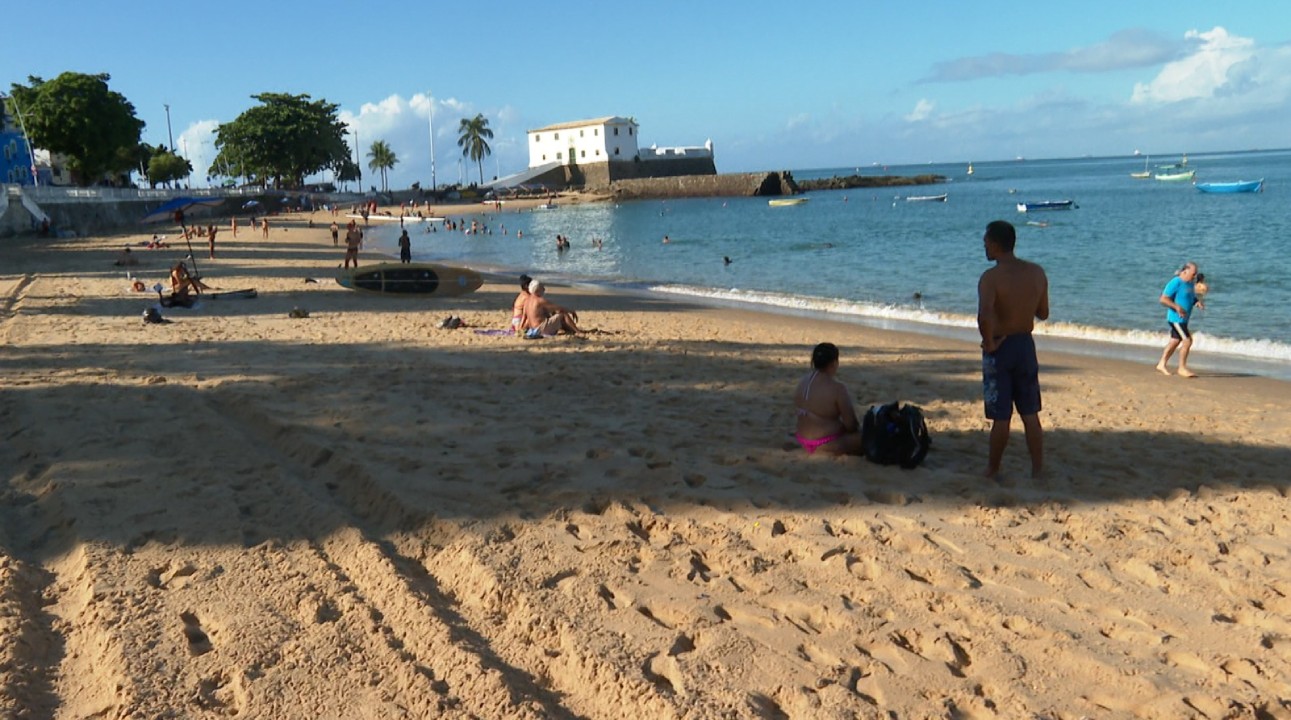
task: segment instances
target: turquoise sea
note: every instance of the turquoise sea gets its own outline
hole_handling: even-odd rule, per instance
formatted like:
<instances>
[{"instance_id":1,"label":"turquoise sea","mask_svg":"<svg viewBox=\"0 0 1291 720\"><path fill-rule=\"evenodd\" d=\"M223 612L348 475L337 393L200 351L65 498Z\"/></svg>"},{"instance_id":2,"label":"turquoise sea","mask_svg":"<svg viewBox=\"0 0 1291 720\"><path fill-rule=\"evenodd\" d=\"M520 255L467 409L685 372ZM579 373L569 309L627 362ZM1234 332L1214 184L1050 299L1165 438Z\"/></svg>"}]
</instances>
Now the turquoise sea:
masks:
<instances>
[{"instance_id":1,"label":"turquoise sea","mask_svg":"<svg viewBox=\"0 0 1291 720\"><path fill-rule=\"evenodd\" d=\"M786 310L967 337L975 335L976 279L989 266L980 241L987 222L1005 218L1018 227L1017 255L1043 264L1050 278L1052 317L1038 332L1069 348L1153 361L1165 338L1164 309L1157 302L1161 289L1186 260L1197 261L1211 286L1206 309L1194 315L1197 366L1291 376L1291 150L1188 155L1198 182L1265 179L1265 190L1257 194L1209 195L1188 184L1135 179L1129 173L1144 170L1145 157L976 162L969 177L966 163L797 170L796 179L855 174L944 174L945 184L905 188L810 192L807 204L770 208L766 198L690 199L580 205L476 217L491 233L427 232L423 225L410 225L415 258L567 281L602 283ZM1023 214L1015 208L1020 201L1075 200L1077 209ZM376 249L393 249L398 226L372 228ZM906 202L904 196L944 193L946 203ZM1151 157L1152 166L1180 162L1181 155ZM558 253L555 235L567 235L573 248Z\"/></svg>"}]
</instances>

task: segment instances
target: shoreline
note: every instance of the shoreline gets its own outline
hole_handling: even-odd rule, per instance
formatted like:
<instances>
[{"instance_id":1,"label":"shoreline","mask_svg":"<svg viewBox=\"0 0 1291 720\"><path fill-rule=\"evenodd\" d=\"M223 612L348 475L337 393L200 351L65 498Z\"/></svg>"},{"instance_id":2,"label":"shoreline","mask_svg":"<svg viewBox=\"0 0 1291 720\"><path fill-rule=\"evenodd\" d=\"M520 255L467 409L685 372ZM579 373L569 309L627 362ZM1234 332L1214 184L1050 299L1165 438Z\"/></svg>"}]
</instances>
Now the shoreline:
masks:
<instances>
[{"instance_id":1,"label":"shoreline","mask_svg":"<svg viewBox=\"0 0 1291 720\"><path fill-rule=\"evenodd\" d=\"M802 295L678 285L666 282L625 280L554 273L541 273L558 282L617 291L654 294L718 308L742 308L784 316L826 319L884 330L889 329L963 341L976 346L977 334L973 318L909 306L888 306ZM1037 324L1035 335L1039 347L1044 350L1155 365L1165 341L1165 334L1139 329L1121 329L1053 322ZM1291 383L1291 359L1268 358L1270 340L1217 337L1199 329L1193 351L1194 367L1210 373L1233 374L1253 374ZM463 263L481 272L498 276L537 272L530 268L519 268L489 264ZM396 261L399 254L393 245L380 244L372 250ZM414 250L414 262L452 262L431 257L419 256ZM471 215L466 211L452 216Z\"/></svg>"},{"instance_id":2,"label":"shoreline","mask_svg":"<svg viewBox=\"0 0 1291 720\"><path fill-rule=\"evenodd\" d=\"M1138 363L1045 351L1041 356L1047 476L1031 481L1018 422L998 481L982 480L989 423L981 417L980 354L974 342L593 287L551 283L552 300L578 310L589 335L529 341L474 332L507 327L515 282L491 278L473 294L441 300L354 294L331 280L344 251L301 215L281 217L270 236L220 233L215 261L195 242L205 280L217 288L257 287L259 297L162 310L170 324L143 325L139 311L156 297L132 292L113 258L134 235L0 243L0 465L11 469L0 484L0 703L46 716L153 716L184 711L292 718L373 716L658 718L915 716L1178 717L1285 713L1291 664L1290 412L1281 380L1221 373L1194 380L1164 377ZM934 441L927 461L911 472L851 458L808 456L792 442L792 388L806 373L811 346L827 339L842 349L841 378L858 407L897 400L922 406ZM134 274L151 284L187 247L140 251ZM438 329L450 313L468 327Z\"/></svg>"}]
</instances>

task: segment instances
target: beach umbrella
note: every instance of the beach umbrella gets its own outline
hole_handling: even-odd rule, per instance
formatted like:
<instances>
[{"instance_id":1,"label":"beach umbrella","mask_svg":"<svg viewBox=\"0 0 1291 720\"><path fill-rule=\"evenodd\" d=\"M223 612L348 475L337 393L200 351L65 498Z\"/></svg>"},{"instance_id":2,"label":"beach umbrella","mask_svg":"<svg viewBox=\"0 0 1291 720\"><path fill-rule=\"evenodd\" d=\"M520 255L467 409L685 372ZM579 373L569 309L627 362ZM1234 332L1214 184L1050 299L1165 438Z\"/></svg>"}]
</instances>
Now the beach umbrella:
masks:
<instances>
[{"instance_id":1,"label":"beach umbrella","mask_svg":"<svg viewBox=\"0 0 1291 720\"><path fill-rule=\"evenodd\" d=\"M215 197L200 198L188 197L176 197L165 203L146 215L141 219L141 223L157 223L172 220L176 211L185 211L195 207L217 207L223 203L223 198ZM193 274L200 277L190 238L186 232L185 237L189 252L189 260L193 263Z\"/></svg>"},{"instance_id":2,"label":"beach umbrella","mask_svg":"<svg viewBox=\"0 0 1291 720\"><path fill-rule=\"evenodd\" d=\"M217 207L224 202L223 198L215 197L200 198L188 197L177 197L168 201L143 217L140 222L146 224L170 221L177 210L185 211L195 207Z\"/></svg>"}]
</instances>

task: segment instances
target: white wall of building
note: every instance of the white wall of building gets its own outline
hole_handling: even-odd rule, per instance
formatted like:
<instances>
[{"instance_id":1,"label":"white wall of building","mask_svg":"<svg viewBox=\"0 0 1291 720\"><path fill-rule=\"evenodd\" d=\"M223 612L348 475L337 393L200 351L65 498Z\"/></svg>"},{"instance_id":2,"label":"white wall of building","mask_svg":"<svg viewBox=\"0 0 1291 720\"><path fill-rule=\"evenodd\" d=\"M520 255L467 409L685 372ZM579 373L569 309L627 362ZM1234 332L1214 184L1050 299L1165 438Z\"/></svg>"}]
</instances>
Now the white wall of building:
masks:
<instances>
[{"instance_id":1,"label":"white wall of building","mask_svg":"<svg viewBox=\"0 0 1291 720\"><path fill-rule=\"evenodd\" d=\"M638 155L639 128L633 120L616 116L591 120L557 124L534 130L528 131L529 167L533 168L555 162L567 165L572 163L583 164L613 161L633 161Z\"/></svg>"}]
</instances>

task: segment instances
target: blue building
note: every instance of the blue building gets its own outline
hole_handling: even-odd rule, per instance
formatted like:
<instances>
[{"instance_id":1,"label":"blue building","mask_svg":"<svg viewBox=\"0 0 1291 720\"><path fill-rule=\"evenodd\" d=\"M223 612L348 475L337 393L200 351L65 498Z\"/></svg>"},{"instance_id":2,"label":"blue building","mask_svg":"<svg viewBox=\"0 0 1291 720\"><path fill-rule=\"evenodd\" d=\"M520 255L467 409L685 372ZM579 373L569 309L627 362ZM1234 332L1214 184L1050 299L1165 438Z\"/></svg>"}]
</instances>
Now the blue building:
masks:
<instances>
[{"instance_id":1,"label":"blue building","mask_svg":"<svg viewBox=\"0 0 1291 720\"><path fill-rule=\"evenodd\" d=\"M27 141L16 120L9 112L9 100L0 101L0 183L27 185L33 185L32 166L32 156Z\"/></svg>"}]
</instances>

